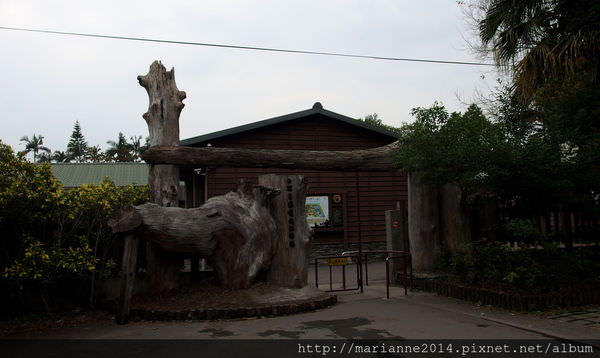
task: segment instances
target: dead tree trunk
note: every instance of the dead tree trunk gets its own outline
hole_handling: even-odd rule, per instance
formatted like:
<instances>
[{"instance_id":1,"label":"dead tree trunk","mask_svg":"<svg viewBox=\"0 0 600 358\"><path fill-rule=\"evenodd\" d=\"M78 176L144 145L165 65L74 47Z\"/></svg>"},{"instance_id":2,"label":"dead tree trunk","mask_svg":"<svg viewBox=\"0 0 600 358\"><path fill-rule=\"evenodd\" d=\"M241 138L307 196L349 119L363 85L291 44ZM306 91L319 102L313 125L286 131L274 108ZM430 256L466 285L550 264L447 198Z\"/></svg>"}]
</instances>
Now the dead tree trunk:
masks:
<instances>
[{"instance_id":1,"label":"dead tree trunk","mask_svg":"<svg viewBox=\"0 0 600 358\"><path fill-rule=\"evenodd\" d=\"M152 147L143 153L142 157L147 163L164 164L171 164L195 167L221 167L274 168L346 171L388 171L396 169L392 160L392 156L397 146L397 141L388 145L376 148L360 150L342 151L287 150L275 150L205 147L186 147L170 146Z\"/></svg>"},{"instance_id":2,"label":"dead tree trunk","mask_svg":"<svg viewBox=\"0 0 600 358\"><path fill-rule=\"evenodd\" d=\"M308 282L308 271L311 237L312 232L306 220L305 205L306 190L307 186L303 176L293 175L289 176L270 174L260 176L257 181L262 185L279 189L281 194L271 202L271 211L276 224L276 232L274 244L274 257L267 278L268 282L285 287L300 288L306 286Z\"/></svg>"},{"instance_id":3,"label":"dead tree trunk","mask_svg":"<svg viewBox=\"0 0 600 358\"><path fill-rule=\"evenodd\" d=\"M147 75L138 77L139 84L147 90L149 98L149 109L143 116L148 125L150 146L179 146L179 117L184 105L181 101L186 98L185 92L178 90L174 79L174 69L167 71L159 61L153 62ZM147 271L150 289L154 292L158 292L178 287L179 269L181 265L181 260L158 249L153 244L147 244ZM178 207L179 168L174 165L157 164L150 166L149 177L149 187L152 202L161 206L170 207Z\"/></svg>"},{"instance_id":4,"label":"dead tree trunk","mask_svg":"<svg viewBox=\"0 0 600 358\"><path fill-rule=\"evenodd\" d=\"M409 237L413 269L418 272L429 272L434 271L436 262L441 250L439 223L438 193L437 186L422 183L421 175L417 173L412 173L408 175L408 193Z\"/></svg>"},{"instance_id":5,"label":"dead tree trunk","mask_svg":"<svg viewBox=\"0 0 600 358\"><path fill-rule=\"evenodd\" d=\"M136 233L164 252L173 255L203 256L211 261L221 284L234 289L247 288L261 271L267 270L271 264L274 252L273 248L278 234L270 208L271 199L280 191L269 188L242 183L235 192L211 198L199 208L187 209L175 207L164 207L154 204L145 204L124 209L117 218L108 222L114 232Z\"/></svg>"}]
</instances>

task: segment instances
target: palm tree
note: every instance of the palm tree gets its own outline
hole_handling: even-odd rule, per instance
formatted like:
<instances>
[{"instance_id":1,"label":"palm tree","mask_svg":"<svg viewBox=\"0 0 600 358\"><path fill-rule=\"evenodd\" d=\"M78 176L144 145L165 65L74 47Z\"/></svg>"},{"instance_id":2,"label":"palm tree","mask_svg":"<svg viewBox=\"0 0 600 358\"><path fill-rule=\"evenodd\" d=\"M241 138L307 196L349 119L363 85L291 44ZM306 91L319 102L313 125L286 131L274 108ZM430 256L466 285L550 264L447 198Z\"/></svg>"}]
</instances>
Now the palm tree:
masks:
<instances>
[{"instance_id":1,"label":"palm tree","mask_svg":"<svg viewBox=\"0 0 600 358\"><path fill-rule=\"evenodd\" d=\"M142 152L142 147L143 147L141 143L142 136L134 136L130 137L131 152L134 158L134 162L140 160L140 156Z\"/></svg>"},{"instance_id":2,"label":"palm tree","mask_svg":"<svg viewBox=\"0 0 600 358\"><path fill-rule=\"evenodd\" d=\"M50 153L42 152L44 153L40 153L37 159L37 162L40 163L50 163L52 160L53 159L51 154Z\"/></svg>"},{"instance_id":3,"label":"palm tree","mask_svg":"<svg viewBox=\"0 0 600 358\"><path fill-rule=\"evenodd\" d=\"M55 151L52 156L52 160L53 160L58 163L69 163L72 159L66 152L62 151Z\"/></svg>"},{"instance_id":4,"label":"palm tree","mask_svg":"<svg viewBox=\"0 0 600 358\"><path fill-rule=\"evenodd\" d=\"M25 146L24 154L27 154L33 151L33 162L37 162L38 151L42 151L50 154L51 150L47 147L43 146L43 136L34 134L31 139L27 136L23 136L19 141L24 142Z\"/></svg>"},{"instance_id":5,"label":"palm tree","mask_svg":"<svg viewBox=\"0 0 600 358\"><path fill-rule=\"evenodd\" d=\"M107 160L112 160L118 162L132 162L136 159L133 153L133 147L127 140L123 133L119 132L117 141L107 141L107 144L110 146L105 152Z\"/></svg>"},{"instance_id":6,"label":"palm tree","mask_svg":"<svg viewBox=\"0 0 600 358\"><path fill-rule=\"evenodd\" d=\"M102 152L101 147L97 145L88 148L88 153L87 151L88 158L91 162L96 163L102 162L105 160L105 156Z\"/></svg>"},{"instance_id":7,"label":"palm tree","mask_svg":"<svg viewBox=\"0 0 600 358\"><path fill-rule=\"evenodd\" d=\"M578 73L585 72L585 76L595 82L599 80L600 61L600 2L593 0L518 0L484 0L485 14L479 24L479 32L482 42L493 55L497 65L513 73L515 90L527 99L531 98L536 90L552 79L561 81L572 79Z\"/></svg>"}]
</instances>

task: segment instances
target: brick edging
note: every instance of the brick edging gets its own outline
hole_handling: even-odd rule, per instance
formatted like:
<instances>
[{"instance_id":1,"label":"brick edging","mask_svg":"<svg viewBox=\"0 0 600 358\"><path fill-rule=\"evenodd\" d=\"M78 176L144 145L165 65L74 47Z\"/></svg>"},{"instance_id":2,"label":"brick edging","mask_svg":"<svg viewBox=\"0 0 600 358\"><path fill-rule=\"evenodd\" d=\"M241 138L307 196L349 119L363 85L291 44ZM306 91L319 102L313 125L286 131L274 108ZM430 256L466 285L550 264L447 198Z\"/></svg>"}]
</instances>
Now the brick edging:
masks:
<instances>
[{"instance_id":1,"label":"brick edging","mask_svg":"<svg viewBox=\"0 0 600 358\"><path fill-rule=\"evenodd\" d=\"M252 307L224 308L204 308L188 310L174 311L131 309L130 313L131 319L161 321L190 321L245 318L257 317L286 315L312 311L330 306L337 303L337 296L332 295L324 298L303 301L270 305L264 305Z\"/></svg>"},{"instance_id":2,"label":"brick edging","mask_svg":"<svg viewBox=\"0 0 600 358\"><path fill-rule=\"evenodd\" d=\"M512 293L462 285L457 284L438 279L415 279L413 282L413 288L428 292L433 292L441 295L474 302L479 302L483 305L489 305L517 311L526 311L539 310L558 307L565 307L582 305L600 303L600 286L588 286L579 289L549 294L524 294Z\"/></svg>"}]
</instances>

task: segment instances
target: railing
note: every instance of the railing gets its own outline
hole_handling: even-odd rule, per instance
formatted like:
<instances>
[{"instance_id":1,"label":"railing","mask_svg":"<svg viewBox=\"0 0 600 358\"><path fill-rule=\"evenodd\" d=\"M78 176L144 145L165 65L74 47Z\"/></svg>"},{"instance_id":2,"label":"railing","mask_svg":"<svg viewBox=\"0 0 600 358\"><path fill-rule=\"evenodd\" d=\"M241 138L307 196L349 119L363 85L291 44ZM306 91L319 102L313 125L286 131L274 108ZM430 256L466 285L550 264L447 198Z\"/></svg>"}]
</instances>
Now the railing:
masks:
<instances>
[{"instance_id":1,"label":"railing","mask_svg":"<svg viewBox=\"0 0 600 358\"><path fill-rule=\"evenodd\" d=\"M358 260L358 255L339 255L337 256L326 256L316 257L314 261L315 269L315 285L318 289L319 285L319 273L318 275L319 260L328 260L329 272L329 290L326 292L335 292L356 290L361 289L362 293L361 274L360 260ZM346 267L349 258L355 258L356 270L356 287L347 287L346 278ZM342 289L333 289L333 274L332 268L335 266L342 266Z\"/></svg>"},{"instance_id":2,"label":"railing","mask_svg":"<svg viewBox=\"0 0 600 358\"><path fill-rule=\"evenodd\" d=\"M370 255L385 255L386 279L386 296L389 300L390 274L390 261L396 260L401 262L401 271L397 276L400 280L401 284L404 288L404 294L408 295L408 288L412 288L412 275L411 254L405 251L383 250L365 250L360 253L357 251L348 251L336 256L321 256L314 259L315 271L315 284L318 289L319 285L319 260L327 260L329 268L329 290L326 292L333 292L357 290L360 289L363 293L363 282L368 287L368 259ZM356 265L356 287L347 287L346 272L346 267L349 258L354 258ZM341 266L342 270L342 289L333 289L333 266ZM363 264L365 274L363 279Z\"/></svg>"},{"instance_id":3,"label":"railing","mask_svg":"<svg viewBox=\"0 0 600 358\"><path fill-rule=\"evenodd\" d=\"M388 256L385 258L386 272L386 296L389 300L390 270L389 266L390 260L402 260L402 273L398 275L401 279L401 283L404 288L405 295L408 295L408 288L412 286L412 265L411 254L405 251L385 250L363 250L361 252L363 256L361 260L361 267L364 263L365 271L364 283L367 287L369 283L368 276L368 256L375 254L384 254ZM342 256L347 255L359 255L359 251L347 251L342 253ZM362 269L361 271L361 280L362 278Z\"/></svg>"}]
</instances>

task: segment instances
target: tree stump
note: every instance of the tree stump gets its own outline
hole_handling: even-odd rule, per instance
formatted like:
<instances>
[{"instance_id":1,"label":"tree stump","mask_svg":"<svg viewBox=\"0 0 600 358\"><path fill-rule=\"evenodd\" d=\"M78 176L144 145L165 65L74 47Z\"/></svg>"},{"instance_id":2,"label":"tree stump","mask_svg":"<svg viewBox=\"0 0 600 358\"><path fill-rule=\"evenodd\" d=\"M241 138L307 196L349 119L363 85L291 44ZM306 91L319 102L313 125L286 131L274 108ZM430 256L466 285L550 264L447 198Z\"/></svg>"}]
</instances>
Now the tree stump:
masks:
<instances>
[{"instance_id":1,"label":"tree stump","mask_svg":"<svg viewBox=\"0 0 600 358\"><path fill-rule=\"evenodd\" d=\"M184 105L181 101L186 98L185 92L178 90L175 82L174 69L167 71L160 61L153 62L147 75L138 77L139 84L146 89L149 97L149 109L142 117L148 122L150 147L159 146L179 146L179 117ZM150 290L156 293L178 287L179 283L179 272L182 262L181 258L163 252L152 244L147 244L147 272ZM178 207L179 168L175 165L165 164L151 164L149 172L149 184L151 202L166 207Z\"/></svg>"},{"instance_id":2,"label":"tree stump","mask_svg":"<svg viewBox=\"0 0 600 358\"><path fill-rule=\"evenodd\" d=\"M312 231L306 220L305 201L307 186L303 176L295 175L280 175L270 174L260 176L258 180L260 185L276 188L280 190L281 194L272 200L270 209L276 224L276 233L274 244L274 257L267 278L268 282L281 286L295 288L300 288L306 286L308 282L308 269Z\"/></svg>"}]
</instances>

